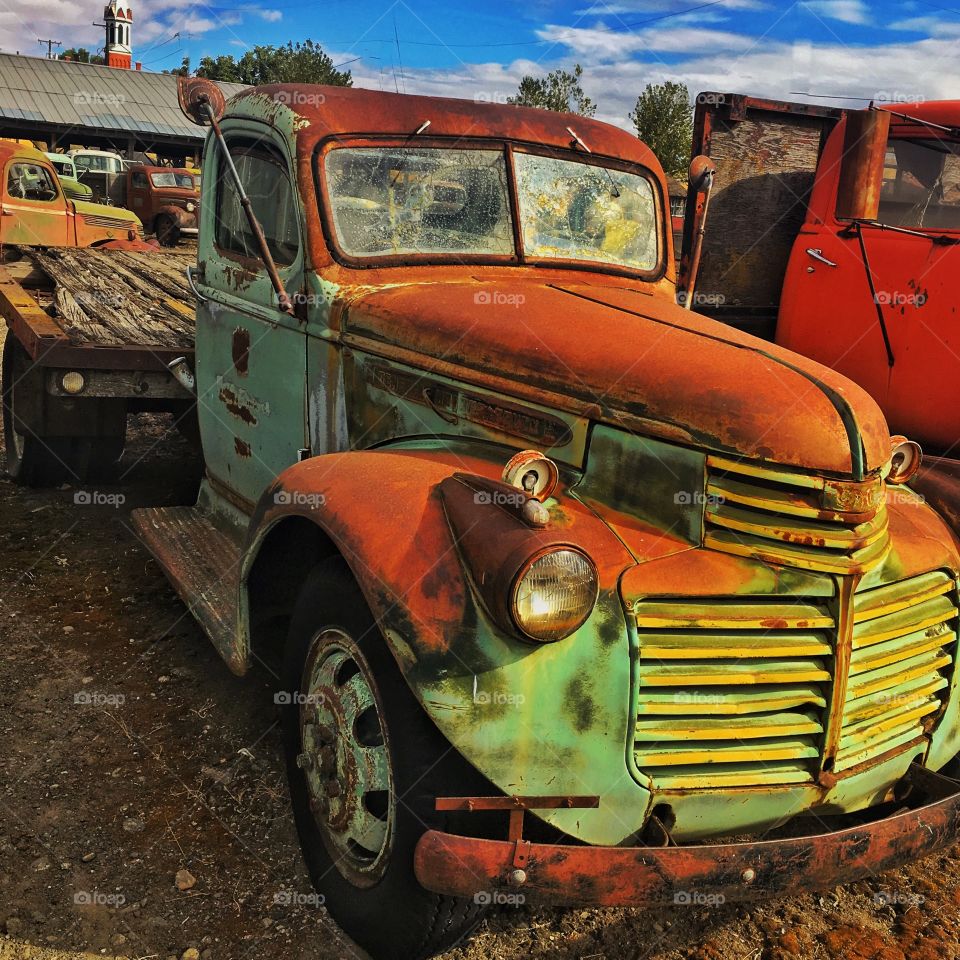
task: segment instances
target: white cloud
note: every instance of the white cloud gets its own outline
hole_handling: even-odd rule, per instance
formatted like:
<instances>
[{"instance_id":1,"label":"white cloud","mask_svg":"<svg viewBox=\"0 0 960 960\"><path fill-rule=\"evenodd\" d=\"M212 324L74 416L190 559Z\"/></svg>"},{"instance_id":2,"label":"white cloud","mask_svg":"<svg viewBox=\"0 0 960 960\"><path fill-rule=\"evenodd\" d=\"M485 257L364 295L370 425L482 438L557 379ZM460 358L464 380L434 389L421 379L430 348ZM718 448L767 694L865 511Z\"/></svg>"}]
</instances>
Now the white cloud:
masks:
<instances>
[{"instance_id":1,"label":"white cloud","mask_svg":"<svg viewBox=\"0 0 960 960\"><path fill-rule=\"evenodd\" d=\"M646 84L672 80L686 83L692 96L703 91L733 92L789 100L816 100L815 96L797 96L796 93L850 98L850 104L864 105L854 98L903 100L946 99L954 97L960 82L955 40L937 38L868 47L847 47L839 43L755 43L754 38L725 34L726 40L713 45L705 38L691 55L665 63L649 50L611 58L615 45L601 45L588 57L583 45L569 57L548 62L521 60L508 64L470 64L457 71L406 69L400 84L407 92L499 102L514 94L521 77L580 62L584 69L584 90L598 105L597 118L629 129L627 116ZM379 74L362 63L353 67L356 86L394 90L392 73ZM663 35L658 42L661 50L680 50L682 45Z\"/></svg>"},{"instance_id":2,"label":"white cloud","mask_svg":"<svg viewBox=\"0 0 960 960\"><path fill-rule=\"evenodd\" d=\"M853 24L867 24L871 22L870 12L866 5L860 0L808 0L801 5L819 16Z\"/></svg>"}]
</instances>

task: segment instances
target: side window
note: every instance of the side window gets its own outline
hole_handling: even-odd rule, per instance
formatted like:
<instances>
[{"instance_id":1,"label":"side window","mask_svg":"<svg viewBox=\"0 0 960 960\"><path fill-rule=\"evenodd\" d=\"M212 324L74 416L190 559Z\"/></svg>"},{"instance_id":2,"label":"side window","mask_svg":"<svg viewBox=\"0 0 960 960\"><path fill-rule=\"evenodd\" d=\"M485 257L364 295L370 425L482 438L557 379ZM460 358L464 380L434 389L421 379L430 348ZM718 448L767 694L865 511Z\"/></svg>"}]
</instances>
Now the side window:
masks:
<instances>
[{"instance_id":1,"label":"side window","mask_svg":"<svg viewBox=\"0 0 960 960\"><path fill-rule=\"evenodd\" d=\"M7 181L7 192L12 197L38 201L54 201L57 197L58 193L50 173L45 167L30 163L13 163L9 169Z\"/></svg>"},{"instance_id":2,"label":"side window","mask_svg":"<svg viewBox=\"0 0 960 960\"><path fill-rule=\"evenodd\" d=\"M880 206L880 220L888 224L918 229L960 229L960 143L940 136L913 139L891 139L886 156Z\"/></svg>"},{"instance_id":3,"label":"side window","mask_svg":"<svg viewBox=\"0 0 960 960\"><path fill-rule=\"evenodd\" d=\"M141 172L136 172L132 174L132 180L131 184L134 189L147 189L149 185L146 174Z\"/></svg>"},{"instance_id":4,"label":"side window","mask_svg":"<svg viewBox=\"0 0 960 960\"><path fill-rule=\"evenodd\" d=\"M299 239L296 206L286 162L278 151L268 145L229 137L227 142L241 181L264 232L269 250L278 266L294 263L299 247ZM259 258L259 247L249 225L232 180L224 164L218 163L216 218L216 245L220 250L251 258Z\"/></svg>"}]
</instances>

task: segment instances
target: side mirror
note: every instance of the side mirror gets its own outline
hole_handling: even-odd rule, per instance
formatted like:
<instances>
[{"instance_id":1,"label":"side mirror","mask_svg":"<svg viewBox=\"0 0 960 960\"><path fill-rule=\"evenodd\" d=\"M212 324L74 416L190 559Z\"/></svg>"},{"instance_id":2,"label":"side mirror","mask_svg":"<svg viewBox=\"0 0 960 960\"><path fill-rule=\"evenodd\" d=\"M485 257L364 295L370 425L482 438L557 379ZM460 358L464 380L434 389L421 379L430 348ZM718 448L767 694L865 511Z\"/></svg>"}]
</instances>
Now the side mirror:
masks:
<instances>
[{"instance_id":1,"label":"side mirror","mask_svg":"<svg viewBox=\"0 0 960 960\"><path fill-rule=\"evenodd\" d=\"M846 123L836 205L836 215L839 220L877 220L879 215L880 198L891 117L888 111L869 109L861 111L849 111L846 116Z\"/></svg>"},{"instance_id":2,"label":"side mirror","mask_svg":"<svg viewBox=\"0 0 960 960\"><path fill-rule=\"evenodd\" d=\"M188 119L199 126L208 126L211 122L210 112L218 123L225 111L225 98L218 85L213 81L203 78L178 76L178 99L181 110Z\"/></svg>"},{"instance_id":3,"label":"side mirror","mask_svg":"<svg viewBox=\"0 0 960 960\"><path fill-rule=\"evenodd\" d=\"M677 286L677 303L690 310L695 299L696 281L699 270L710 198L716 173L716 164L708 157L700 155L693 158L689 167L688 186L683 235L683 255L680 262Z\"/></svg>"}]
</instances>

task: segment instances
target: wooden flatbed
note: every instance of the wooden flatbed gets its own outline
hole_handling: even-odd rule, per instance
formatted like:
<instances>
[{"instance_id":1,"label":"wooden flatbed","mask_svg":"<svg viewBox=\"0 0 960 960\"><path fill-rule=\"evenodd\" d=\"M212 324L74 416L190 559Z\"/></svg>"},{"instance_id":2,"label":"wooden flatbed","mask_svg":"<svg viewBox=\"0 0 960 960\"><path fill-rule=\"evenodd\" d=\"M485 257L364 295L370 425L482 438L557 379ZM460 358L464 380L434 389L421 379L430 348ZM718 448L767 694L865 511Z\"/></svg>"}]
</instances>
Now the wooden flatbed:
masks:
<instances>
[{"instance_id":1,"label":"wooden flatbed","mask_svg":"<svg viewBox=\"0 0 960 960\"><path fill-rule=\"evenodd\" d=\"M84 248L20 248L15 248L14 259L0 266L0 314L33 361L48 366L96 369L162 370L177 356L193 357L196 301L184 274L190 258L175 252L148 253Z\"/></svg>"},{"instance_id":2,"label":"wooden flatbed","mask_svg":"<svg viewBox=\"0 0 960 960\"><path fill-rule=\"evenodd\" d=\"M196 256L172 251L143 252L118 249L4 247L0 276L0 314L9 326L3 349L2 401L8 472L20 483L43 485L110 477L123 454L127 414L142 412L171 413L178 428L192 438L197 437L195 395L175 377L167 365L181 357L193 368L196 300L185 273Z\"/></svg>"}]
</instances>

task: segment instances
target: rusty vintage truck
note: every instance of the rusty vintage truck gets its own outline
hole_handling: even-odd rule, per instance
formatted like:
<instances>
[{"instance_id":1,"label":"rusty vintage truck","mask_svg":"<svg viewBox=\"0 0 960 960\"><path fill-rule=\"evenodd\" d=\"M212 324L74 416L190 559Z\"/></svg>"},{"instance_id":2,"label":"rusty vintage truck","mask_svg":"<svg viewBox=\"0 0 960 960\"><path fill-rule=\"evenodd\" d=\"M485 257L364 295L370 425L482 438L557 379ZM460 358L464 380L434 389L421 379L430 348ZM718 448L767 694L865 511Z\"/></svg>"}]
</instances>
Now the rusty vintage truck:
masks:
<instances>
[{"instance_id":1,"label":"rusty vintage truck","mask_svg":"<svg viewBox=\"0 0 960 960\"><path fill-rule=\"evenodd\" d=\"M195 382L206 474L196 506L135 511L138 533L235 673L263 663L276 672L294 814L309 872L333 917L377 959L429 957L471 930L487 904L505 902L635 905L760 897L854 880L948 846L960 829L960 677L956 668L960 545L954 528L909 487L917 464L866 391L827 367L678 306L666 184L659 162L637 138L600 122L517 107L297 84L252 89L223 104L212 84L181 80L186 113L209 125L199 238Z\"/></svg>"}]
</instances>

